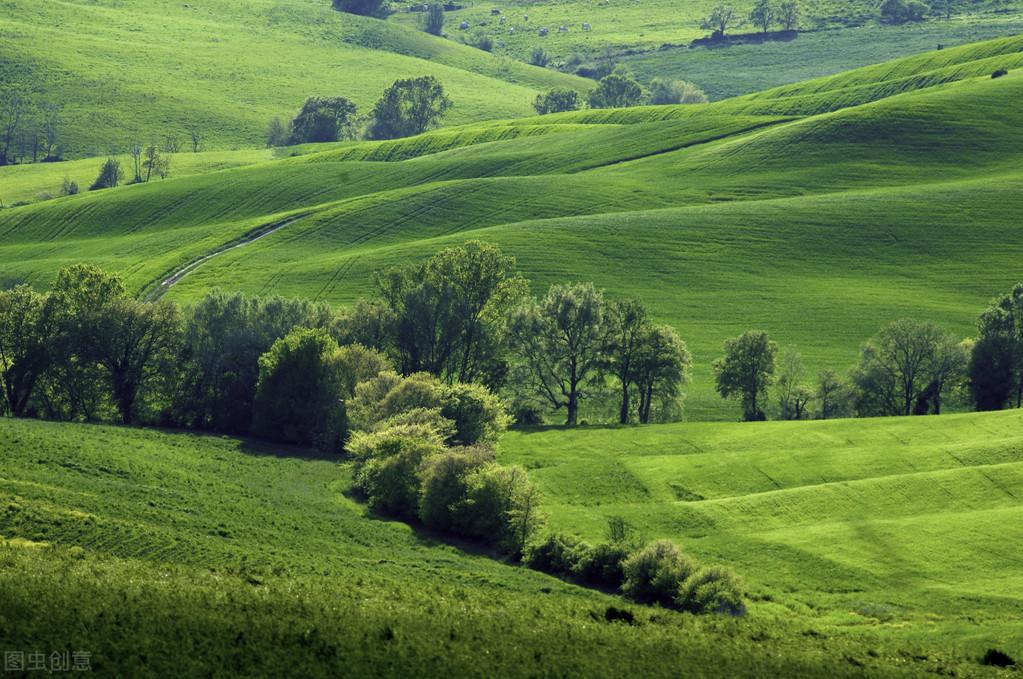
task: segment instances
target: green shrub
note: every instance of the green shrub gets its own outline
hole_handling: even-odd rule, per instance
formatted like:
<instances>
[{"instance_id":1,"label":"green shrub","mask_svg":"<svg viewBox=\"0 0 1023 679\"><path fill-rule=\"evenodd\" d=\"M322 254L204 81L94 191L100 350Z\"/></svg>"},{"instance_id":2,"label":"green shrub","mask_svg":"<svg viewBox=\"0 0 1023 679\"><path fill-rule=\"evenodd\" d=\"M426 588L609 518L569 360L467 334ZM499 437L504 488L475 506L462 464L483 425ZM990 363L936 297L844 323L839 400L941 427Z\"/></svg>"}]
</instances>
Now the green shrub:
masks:
<instances>
[{"instance_id":1,"label":"green shrub","mask_svg":"<svg viewBox=\"0 0 1023 679\"><path fill-rule=\"evenodd\" d=\"M487 465L470 473L467 478L466 513L472 518L466 527L468 536L477 538L492 544L513 555L520 555L534 532L542 525L543 521L538 509L539 495L523 468L516 466Z\"/></svg>"},{"instance_id":2,"label":"green shrub","mask_svg":"<svg viewBox=\"0 0 1023 679\"><path fill-rule=\"evenodd\" d=\"M992 72L991 78L996 79L1004 76L1008 74L1008 70L1004 68L1000 68Z\"/></svg>"},{"instance_id":3,"label":"green shrub","mask_svg":"<svg viewBox=\"0 0 1023 679\"><path fill-rule=\"evenodd\" d=\"M588 547L578 539L572 536L557 533L548 535L543 542L530 546L526 552L524 562L532 569L559 576L568 576L574 573L580 557L587 551Z\"/></svg>"},{"instance_id":4,"label":"green shrub","mask_svg":"<svg viewBox=\"0 0 1023 679\"><path fill-rule=\"evenodd\" d=\"M640 603L659 603L668 607L674 606L681 586L698 568L693 560L682 553L678 546L669 540L657 540L628 557L623 564L624 581L622 587L623 593Z\"/></svg>"},{"instance_id":5,"label":"green shrub","mask_svg":"<svg viewBox=\"0 0 1023 679\"><path fill-rule=\"evenodd\" d=\"M90 187L90 191L117 187L123 177L121 167L119 161L111 157L105 161L97 178Z\"/></svg>"},{"instance_id":6,"label":"green shrub","mask_svg":"<svg viewBox=\"0 0 1023 679\"><path fill-rule=\"evenodd\" d=\"M442 415L454 422L456 431L450 442L458 445L495 444L508 425L509 419L501 399L484 386L476 384L460 384L456 383L444 389L443 398Z\"/></svg>"},{"instance_id":7,"label":"green shrub","mask_svg":"<svg viewBox=\"0 0 1023 679\"><path fill-rule=\"evenodd\" d=\"M494 462L494 453L490 448L478 447L452 449L427 459L422 467L419 504L419 517L423 524L436 529L464 535L468 534L472 519L468 512L468 489L467 480L470 473Z\"/></svg>"},{"instance_id":8,"label":"green shrub","mask_svg":"<svg viewBox=\"0 0 1023 679\"><path fill-rule=\"evenodd\" d=\"M253 407L253 428L258 435L277 441L302 445L312 445L324 451L341 452L347 433L340 348L324 330L297 329L275 342L268 352L259 357L259 375Z\"/></svg>"},{"instance_id":9,"label":"green shrub","mask_svg":"<svg viewBox=\"0 0 1023 679\"><path fill-rule=\"evenodd\" d=\"M566 88L556 88L538 94L533 104L534 109L539 115L578 110L580 106L579 94L574 90Z\"/></svg>"},{"instance_id":10,"label":"green shrub","mask_svg":"<svg viewBox=\"0 0 1023 679\"><path fill-rule=\"evenodd\" d=\"M716 613L737 616L744 615L746 610L743 600L743 590L741 580L728 569L718 566L704 567L685 580L679 589L675 604L683 610L695 613Z\"/></svg>"},{"instance_id":11,"label":"green shrub","mask_svg":"<svg viewBox=\"0 0 1023 679\"><path fill-rule=\"evenodd\" d=\"M619 589L624 581L624 564L629 555L629 548L622 543L601 543L587 549L580 554L573 570L574 574L582 581L588 585L615 590Z\"/></svg>"},{"instance_id":12,"label":"green shrub","mask_svg":"<svg viewBox=\"0 0 1023 679\"><path fill-rule=\"evenodd\" d=\"M365 498L369 506L376 511L405 518L417 518L420 501L420 472L426 460L443 452L443 446L438 442L417 434L411 434L398 428L353 438L353 447L357 452L357 470L355 476L355 487Z\"/></svg>"}]
</instances>

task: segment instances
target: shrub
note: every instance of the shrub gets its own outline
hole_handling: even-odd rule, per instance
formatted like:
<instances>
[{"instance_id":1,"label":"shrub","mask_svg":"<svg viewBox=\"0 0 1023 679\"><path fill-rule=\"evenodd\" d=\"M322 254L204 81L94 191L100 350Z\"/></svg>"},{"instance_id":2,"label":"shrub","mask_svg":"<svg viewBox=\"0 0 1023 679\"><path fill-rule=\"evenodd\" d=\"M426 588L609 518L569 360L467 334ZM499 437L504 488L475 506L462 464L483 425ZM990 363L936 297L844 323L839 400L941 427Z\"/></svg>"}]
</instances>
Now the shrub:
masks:
<instances>
[{"instance_id":1,"label":"shrub","mask_svg":"<svg viewBox=\"0 0 1023 679\"><path fill-rule=\"evenodd\" d=\"M532 49L529 62L532 65L540 67L546 67L550 61L549 56L545 50L541 47L536 47Z\"/></svg>"},{"instance_id":2,"label":"shrub","mask_svg":"<svg viewBox=\"0 0 1023 679\"><path fill-rule=\"evenodd\" d=\"M538 510L539 494L529 480L525 470L517 466L506 467L495 465L490 465L473 471L467 478L466 512L472 519L466 530L469 536L479 538L496 545L513 556L521 554L530 537L542 524L542 518Z\"/></svg>"},{"instance_id":3,"label":"shrub","mask_svg":"<svg viewBox=\"0 0 1023 679\"><path fill-rule=\"evenodd\" d=\"M494 462L494 452L484 446L449 450L427 459L424 463L421 474L419 506L419 518L426 526L459 534L467 534L471 519L467 511L468 506L466 501L468 492L467 478L470 473Z\"/></svg>"},{"instance_id":4,"label":"shrub","mask_svg":"<svg viewBox=\"0 0 1023 679\"><path fill-rule=\"evenodd\" d=\"M623 593L641 603L659 603L665 606L674 606L680 587L696 570L696 563L682 553L678 546L669 540L658 540L629 556L623 564L624 581L622 587Z\"/></svg>"},{"instance_id":5,"label":"shrub","mask_svg":"<svg viewBox=\"0 0 1023 679\"><path fill-rule=\"evenodd\" d=\"M574 567L574 573L585 583L594 586L615 590L621 587L624 581L624 563L629 556L629 549L624 543L602 543L587 549L581 553Z\"/></svg>"},{"instance_id":6,"label":"shrub","mask_svg":"<svg viewBox=\"0 0 1023 679\"><path fill-rule=\"evenodd\" d=\"M695 613L716 613L740 616L745 614L741 580L728 569L718 566L704 567L685 580L679 589L676 604L683 610Z\"/></svg>"},{"instance_id":7,"label":"shrub","mask_svg":"<svg viewBox=\"0 0 1023 679\"><path fill-rule=\"evenodd\" d=\"M597 87L589 93L589 107L594 108L620 108L638 105L644 94L639 83L628 73L617 71L602 78Z\"/></svg>"},{"instance_id":8,"label":"shrub","mask_svg":"<svg viewBox=\"0 0 1023 679\"><path fill-rule=\"evenodd\" d=\"M379 352L359 344L353 344L340 347L338 355L343 379L343 391L346 399L350 399L354 396L357 385L391 369L390 361Z\"/></svg>"},{"instance_id":9,"label":"shrub","mask_svg":"<svg viewBox=\"0 0 1023 679\"><path fill-rule=\"evenodd\" d=\"M366 16L380 16L386 13L386 3L382 0L332 0L332 5L334 9L344 12Z\"/></svg>"},{"instance_id":10,"label":"shrub","mask_svg":"<svg viewBox=\"0 0 1023 679\"><path fill-rule=\"evenodd\" d=\"M433 35L438 36L442 35L445 18L444 9L441 2L433 2L428 7L423 19L423 29L427 32Z\"/></svg>"},{"instance_id":11,"label":"shrub","mask_svg":"<svg viewBox=\"0 0 1023 679\"><path fill-rule=\"evenodd\" d=\"M120 163L114 158L108 158L101 167L101 171L97 178L90 187L90 191L117 187L122 178L122 173Z\"/></svg>"},{"instance_id":12,"label":"shrub","mask_svg":"<svg viewBox=\"0 0 1023 679\"><path fill-rule=\"evenodd\" d=\"M1007 69L1003 68L999 68L992 73L991 78L994 79L1002 77L1008 74Z\"/></svg>"},{"instance_id":13,"label":"shrub","mask_svg":"<svg viewBox=\"0 0 1023 679\"><path fill-rule=\"evenodd\" d=\"M694 84L684 80L671 80L656 78L650 82L649 100L651 104L659 105L707 103L708 99L704 92Z\"/></svg>"},{"instance_id":14,"label":"shrub","mask_svg":"<svg viewBox=\"0 0 1023 679\"><path fill-rule=\"evenodd\" d=\"M60 196L67 196L79 194L79 188L78 183L65 176L63 180Z\"/></svg>"},{"instance_id":15,"label":"shrub","mask_svg":"<svg viewBox=\"0 0 1023 679\"><path fill-rule=\"evenodd\" d=\"M418 514L420 495L420 471L426 459L443 452L443 446L438 442L409 431L397 427L380 432L353 437L352 451L357 457L357 468L355 476L355 488L364 495L370 507L377 511L406 518L415 518Z\"/></svg>"},{"instance_id":16,"label":"shrub","mask_svg":"<svg viewBox=\"0 0 1023 679\"><path fill-rule=\"evenodd\" d=\"M333 142L345 139L354 139L355 133L357 106L344 97L309 97L291 123L288 143L293 144Z\"/></svg>"},{"instance_id":17,"label":"shrub","mask_svg":"<svg viewBox=\"0 0 1023 679\"><path fill-rule=\"evenodd\" d=\"M546 91L538 94L533 104L534 108L538 114L542 115L567 111L573 111L579 109L579 94L574 90L563 88L559 88Z\"/></svg>"},{"instance_id":18,"label":"shrub","mask_svg":"<svg viewBox=\"0 0 1023 679\"><path fill-rule=\"evenodd\" d=\"M426 373L418 373L404 378L391 371L385 371L357 385L350 403L349 411L353 430L370 431L376 428L379 423L403 412L419 408L440 408L443 404L443 385L434 377Z\"/></svg>"},{"instance_id":19,"label":"shrub","mask_svg":"<svg viewBox=\"0 0 1023 679\"><path fill-rule=\"evenodd\" d=\"M482 385L455 383L444 390L441 412L443 416L453 421L456 430L451 442L458 445L495 444L507 427L509 419L501 399Z\"/></svg>"},{"instance_id":20,"label":"shrub","mask_svg":"<svg viewBox=\"0 0 1023 679\"><path fill-rule=\"evenodd\" d=\"M551 534L542 542L532 546L527 550L524 561L530 568L554 575L567 576L572 575L582 554L587 551L587 546L575 537L562 534Z\"/></svg>"},{"instance_id":21,"label":"shrub","mask_svg":"<svg viewBox=\"0 0 1023 679\"><path fill-rule=\"evenodd\" d=\"M492 51L494 44L493 38L491 36L484 34L479 34L473 38L470 44L479 49L488 52Z\"/></svg>"},{"instance_id":22,"label":"shrub","mask_svg":"<svg viewBox=\"0 0 1023 679\"><path fill-rule=\"evenodd\" d=\"M324 330L297 329L275 342L268 352L259 358L259 374L254 403L254 429L257 434L273 440L301 445L312 445L324 451L340 452L347 434L340 349Z\"/></svg>"},{"instance_id":23,"label":"shrub","mask_svg":"<svg viewBox=\"0 0 1023 679\"><path fill-rule=\"evenodd\" d=\"M1010 667L1016 664L1013 658L1006 653L997 649L989 648L980 661L982 665L1000 667Z\"/></svg>"}]
</instances>

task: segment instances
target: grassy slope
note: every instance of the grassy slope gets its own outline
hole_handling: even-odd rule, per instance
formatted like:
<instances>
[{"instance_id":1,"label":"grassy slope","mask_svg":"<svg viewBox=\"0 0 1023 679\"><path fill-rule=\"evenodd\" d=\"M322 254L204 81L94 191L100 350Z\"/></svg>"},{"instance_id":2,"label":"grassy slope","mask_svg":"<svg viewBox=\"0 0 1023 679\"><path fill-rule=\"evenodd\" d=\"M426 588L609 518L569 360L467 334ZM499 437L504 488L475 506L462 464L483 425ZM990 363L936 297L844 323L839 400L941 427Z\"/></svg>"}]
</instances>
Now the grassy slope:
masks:
<instances>
[{"instance_id":1,"label":"grassy slope","mask_svg":"<svg viewBox=\"0 0 1023 679\"><path fill-rule=\"evenodd\" d=\"M502 462L525 464L544 493L553 525L591 540L601 539L607 516L622 516L645 537L671 536L699 557L734 564L746 577L754 593L819 622L890 638L919 641L978 654L993 645L1006 647L1013 656L1023 652L1023 629L1018 618L1023 580L1015 544L1023 537L1023 412L1015 411L988 415L965 414L922 419L859 420L751 425L694 424L636 428L553 429L510 433L503 444Z\"/></svg>"},{"instance_id":2,"label":"grassy slope","mask_svg":"<svg viewBox=\"0 0 1023 679\"><path fill-rule=\"evenodd\" d=\"M222 672L252 676L367 676L449 675L468 676L620 676L627 671L644 676L803 676L922 675L937 669L978 672L974 657L929 644L876 639L870 630L841 630L822 617L793 613L786 604L757 601L746 620L698 618L643 607L447 546L402 524L374 517L344 495L349 483L346 469L329 460L304 457L297 451L213 436L0 419L0 537L0 636L9 648L91 650L94 669L123 675ZM604 622L604 612L610 605L630 608L638 616L636 626ZM551 497L552 517L561 522L563 504Z\"/></svg>"},{"instance_id":3,"label":"grassy slope","mask_svg":"<svg viewBox=\"0 0 1023 679\"><path fill-rule=\"evenodd\" d=\"M48 3L8 0L0 19L0 87L17 86L40 100L58 99L65 104L63 141L76 156L104 154L112 147L124 148L132 138L161 140L173 134L186 144L190 124L198 124L206 138L205 147L217 150L262 146L264 126L272 116L292 116L308 95L345 95L367 112L388 84L399 77L433 74L443 83L456 104L446 120L448 124L530 113L536 90L555 86L584 87L587 81L530 66L389 23L334 12L325 0L255 0L243 3L215 0L192 4L169 0L73 0Z\"/></svg>"},{"instance_id":4,"label":"grassy slope","mask_svg":"<svg viewBox=\"0 0 1023 679\"><path fill-rule=\"evenodd\" d=\"M638 295L650 304L658 318L677 325L696 353L697 367L689 398L693 418L734 418L735 412L713 395L708 367L725 337L755 325L771 330L783 344L796 343L814 367L843 369L855 360L857 345L883 322L903 316L931 317L966 337L984 301L1019 277L1015 267L1020 191L1019 97L1023 94L1023 76L989 79L991 63L1023 63L1023 38L1014 38L936 52L705 106L596 111L463 127L396 142L345 145L319 154L59 200L0 212L0 254L8 279L26 278L43 287L61 265L85 259L124 273L141 290L179 267L288 215L301 217L270 237L210 260L172 289L172 297L186 302L214 286L348 302L369 291L372 271L475 237L495 241L517 256L539 291L553 280L592 279L615 295Z\"/></svg>"}]
</instances>

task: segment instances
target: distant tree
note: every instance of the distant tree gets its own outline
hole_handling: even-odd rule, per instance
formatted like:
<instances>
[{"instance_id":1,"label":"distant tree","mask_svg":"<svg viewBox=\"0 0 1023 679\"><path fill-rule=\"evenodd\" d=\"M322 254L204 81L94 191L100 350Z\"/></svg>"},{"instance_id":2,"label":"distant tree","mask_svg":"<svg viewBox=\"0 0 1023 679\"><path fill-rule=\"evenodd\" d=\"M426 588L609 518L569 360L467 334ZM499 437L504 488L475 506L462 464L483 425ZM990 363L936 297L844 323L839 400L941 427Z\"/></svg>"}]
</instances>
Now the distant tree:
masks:
<instances>
[{"instance_id":1,"label":"distant tree","mask_svg":"<svg viewBox=\"0 0 1023 679\"><path fill-rule=\"evenodd\" d=\"M849 386L832 370L823 370L818 374L816 391L815 396L818 407L817 416L821 419L830 419L847 416L851 412L852 404L852 396Z\"/></svg>"},{"instance_id":2,"label":"distant tree","mask_svg":"<svg viewBox=\"0 0 1023 679\"><path fill-rule=\"evenodd\" d=\"M141 141L132 141L129 145L129 153L132 159L132 165L134 176L130 183L142 183L143 162L142 158L145 149Z\"/></svg>"},{"instance_id":3,"label":"distant tree","mask_svg":"<svg viewBox=\"0 0 1023 679\"><path fill-rule=\"evenodd\" d=\"M340 349L324 330L299 329L276 341L269 351L259 359L259 378L254 403L254 428L256 433L273 440L301 445L312 445L327 452L341 452L347 433Z\"/></svg>"},{"instance_id":4,"label":"distant tree","mask_svg":"<svg viewBox=\"0 0 1023 679\"><path fill-rule=\"evenodd\" d=\"M287 145L289 134L285 126L280 117L275 117L270 120L267 126L265 135L267 148L275 148Z\"/></svg>"},{"instance_id":5,"label":"distant tree","mask_svg":"<svg viewBox=\"0 0 1023 679\"><path fill-rule=\"evenodd\" d=\"M725 357L715 360L713 365L716 376L717 391L721 396L727 398L737 394L741 400L744 420L753 421L766 419L762 407L775 372L776 343L770 340L767 332L750 330L736 338L725 340Z\"/></svg>"},{"instance_id":6,"label":"distant tree","mask_svg":"<svg viewBox=\"0 0 1023 679\"><path fill-rule=\"evenodd\" d=\"M713 7L711 11L706 17L701 20L700 28L704 30L712 30L712 37L719 38L724 38L728 29L740 25L741 21L731 6L720 3Z\"/></svg>"},{"instance_id":7,"label":"distant tree","mask_svg":"<svg viewBox=\"0 0 1023 679\"><path fill-rule=\"evenodd\" d=\"M752 24L760 29L765 35L769 30L770 26L774 23L776 19L774 9L771 4L771 0L756 0L756 1L750 13L749 18Z\"/></svg>"},{"instance_id":8,"label":"distant tree","mask_svg":"<svg viewBox=\"0 0 1023 679\"><path fill-rule=\"evenodd\" d=\"M164 137L163 151L168 154L175 154L180 152L181 148L181 141L178 136L171 134Z\"/></svg>"},{"instance_id":9,"label":"distant tree","mask_svg":"<svg viewBox=\"0 0 1023 679\"><path fill-rule=\"evenodd\" d=\"M981 315L978 324L979 336L972 348L969 364L970 390L977 410L997 410L1014 403L1017 408L1023 406L1023 283L1015 285L1010 292L994 300Z\"/></svg>"},{"instance_id":10,"label":"distant tree","mask_svg":"<svg viewBox=\"0 0 1023 679\"><path fill-rule=\"evenodd\" d=\"M794 420L803 419L810 392L803 383L805 375L805 367L801 356L794 346L788 346L782 355L778 372L777 391L780 419L787 420Z\"/></svg>"},{"instance_id":11,"label":"distant tree","mask_svg":"<svg viewBox=\"0 0 1023 679\"><path fill-rule=\"evenodd\" d=\"M17 142L21 125L28 112L28 101L17 92L12 90L2 93L2 99L0 99L0 166L13 163L12 153Z\"/></svg>"},{"instance_id":12,"label":"distant tree","mask_svg":"<svg viewBox=\"0 0 1023 679\"><path fill-rule=\"evenodd\" d=\"M414 78L401 79L394 82L384 93L373 109L371 122L368 132L371 139L393 139L421 134L435 124L450 108L452 104L439 81L432 76L422 76Z\"/></svg>"},{"instance_id":13,"label":"distant tree","mask_svg":"<svg viewBox=\"0 0 1023 679\"><path fill-rule=\"evenodd\" d=\"M530 299L513 312L509 324L510 341L513 351L524 369L527 383L554 409L566 408L567 413L566 423L570 426L577 425L580 402L586 397L585 386L597 375L602 359L601 351L605 340L605 305L602 293L590 283L567 285L553 285L542 300Z\"/></svg>"},{"instance_id":14,"label":"distant tree","mask_svg":"<svg viewBox=\"0 0 1023 679\"><path fill-rule=\"evenodd\" d=\"M650 82L649 99L651 104L660 105L707 103L708 99L705 93L695 85L684 80L672 80L660 78L655 78Z\"/></svg>"},{"instance_id":15,"label":"distant tree","mask_svg":"<svg viewBox=\"0 0 1023 679\"><path fill-rule=\"evenodd\" d=\"M679 401L681 386L688 381L692 360L686 345L670 326L655 326L647 329L641 339L638 352L634 362L633 375L639 397L638 412L639 423L644 424L651 422L652 404L656 395L663 401Z\"/></svg>"},{"instance_id":16,"label":"distant tree","mask_svg":"<svg viewBox=\"0 0 1023 679\"><path fill-rule=\"evenodd\" d=\"M923 21L931 10L930 5L920 0L909 0L906 4L906 10L905 15L907 21Z\"/></svg>"},{"instance_id":17,"label":"distant tree","mask_svg":"<svg viewBox=\"0 0 1023 679\"><path fill-rule=\"evenodd\" d=\"M61 156L58 146L61 123L62 104L50 101L41 105L44 127L45 149L45 160L50 161L58 160Z\"/></svg>"},{"instance_id":18,"label":"distant tree","mask_svg":"<svg viewBox=\"0 0 1023 679\"><path fill-rule=\"evenodd\" d=\"M645 307L637 300L615 301L607 306L605 319L606 327L605 334L606 342L601 351L606 369L617 379L620 391L619 407L619 423L624 424L628 423L631 416L631 397L636 381L639 355L644 341L647 337L651 324Z\"/></svg>"},{"instance_id":19,"label":"distant tree","mask_svg":"<svg viewBox=\"0 0 1023 679\"><path fill-rule=\"evenodd\" d=\"M201 149L204 138L201 128L198 125L194 124L189 127L189 135L192 147L193 153L198 153Z\"/></svg>"},{"instance_id":20,"label":"distant tree","mask_svg":"<svg viewBox=\"0 0 1023 679\"><path fill-rule=\"evenodd\" d=\"M3 390L3 401L0 413L5 411L16 416L25 415L35 391L38 381L48 367L50 360L49 340L52 332L47 311L47 298L24 283L10 290L0 291L0 386Z\"/></svg>"},{"instance_id":21,"label":"distant tree","mask_svg":"<svg viewBox=\"0 0 1023 679\"><path fill-rule=\"evenodd\" d=\"M121 167L119 161L112 157L107 159L101 167L101 171L94 183L90 186L90 190L97 190L118 187L122 177Z\"/></svg>"},{"instance_id":22,"label":"distant tree","mask_svg":"<svg viewBox=\"0 0 1023 679\"><path fill-rule=\"evenodd\" d=\"M578 110L580 104L578 92L565 88L559 88L546 91L538 94L533 104L534 108L538 114L542 115L561 112Z\"/></svg>"},{"instance_id":23,"label":"distant tree","mask_svg":"<svg viewBox=\"0 0 1023 679\"><path fill-rule=\"evenodd\" d=\"M915 413L940 412L942 394L952 380L965 370L965 358L956 340L934 324L909 320L901 320L888 325L866 344L862 351L859 365L852 375L857 389L857 410L860 415L910 415Z\"/></svg>"},{"instance_id":24,"label":"distant tree","mask_svg":"<svg viewBox=\"0 0 1023 679\"><path fill-rule=\"evenodd\" d=\"M61 191L61 196L69 196L79 194L79 187L76 181L72 180L66 175L63 179Z\"/></svg>"},{"instance_id":25,"label":"distant tree","mask_svg":"<svg viewBox=\"0 0 1023 679\"><path fill-rule=\"evenodd\" d=\"M450 382L467 382L480 381L493 385L503 377L504 370L499 351L504 322L508 312L527 290L525 281L517 272L514 258L505 256L496 246L478 241L469 241L459 247L442 250L425 263L386 270L377 275L377 284L383 299L393 313L398 364L405 375L425 370Z\"/></svg>"},{"instance_id":26,"label":"distant tree","mask_svg":"<svg viewBox=\"0 0 1023 679\"><path fill-rule=\"evenodd\" d=\"M883 0L880 6L880 12L882 20L888 23L899 24L909 21L919 21L923 19L930 9L929 5L919 0Z\"/></svg>"},{"instance_id":27,"label":"distant tree","mask_svg":"<svg viewBox=\"0 0 1023 679\"><path fill-rule=\"evenodd\" d=\"M357 106L345 97L309 97L291 123L289 140L290 144L333 142L339 140L354 139L355 135Z\"/></svg>"},{"instance_id":28,"label":"distant tree","mask_svg":"<svg viewBox=\"0 0 1023 679\"><path fill-rule=\"evenodd\" d=\"M445 18L445 16L442 2L434 2L429 5L424 17L423 24L423 30L433 35L438 36L442 35Z\"/></svg>"},{"instance_id":29,"label":"distant tree","mask_svg":"<svg viewBox=\"0 0 1023 679\"><path fill-rule=\"evenodd\" d=\"M779 4L778 20L782 26L784 31L788 32L797 30L800 14L800 7L796 0L785 0Z\"/></svg>"},{"instance_id":30,"label":"distant tree","mask_svg":"<svg viewBox=\"0 0 1023 679\"><path fill-rule=\"evenodd\" d=\"M590 108L620 108L634 106L640 103L643 95L642 87L629 73L617 71L602 78L596 88L589 93L588 100Z\"/></svg>"},{"instance_id":31,"label":"distant tree","mask_svg":"<svg viewBox=\"0 0 1023 679\"><path fill-rule=\"evenodd\" d=\"M148 183L152 178L154 174L164 180L169 175L170 161L169 157L163 155L155 144L150 144L145 150L143 164L142 164L145 174L144 181Z\"/></svg>"},{"instance_id":32,"label":"distant tree","mask_svg":"<svg viewBox=\"0 0 1023 679\"><path fill-rule=\"evenodd\" d=\"M531 52L529 64L540 67L545 67L549 64L550 58L547 52L541 47L534 47Z\"/></svg>"},{"instance_id":33,"label":"distant tree","mask_svg":"<svg viewBox=\"0 0 1023 679\"><path fill-rule=\"evenodd\" d=\"M332 4L335 9L343 12L365 16L370 16L379 17L386 14L386 4L385 0L332 0Z\"/></svg>"}]
</instances>

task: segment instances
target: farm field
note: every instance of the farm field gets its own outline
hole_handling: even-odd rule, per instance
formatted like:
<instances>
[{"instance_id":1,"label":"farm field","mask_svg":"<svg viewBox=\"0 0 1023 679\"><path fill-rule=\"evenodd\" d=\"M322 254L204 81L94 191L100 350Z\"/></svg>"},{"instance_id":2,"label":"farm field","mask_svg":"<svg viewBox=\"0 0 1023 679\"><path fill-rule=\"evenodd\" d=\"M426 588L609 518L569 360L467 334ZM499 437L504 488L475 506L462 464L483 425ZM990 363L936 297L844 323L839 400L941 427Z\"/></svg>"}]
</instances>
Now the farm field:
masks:
<instances>
[{"instance_id":1,"label":"farm field","mask_svg":"<svg viewBox=\"0 0 1023 679\"><path fill-rule=\"evenodd\" d=\"M997 676L976 661L988 644L1019 653L1021 640L1014 619L1019 565L1004 548L1018 519L1011 471L1019 462L1019 412L930 419L771 424L766 436L740 425L676 425L643 430L605 429L531 431L508 434L501 456L527 463L542 486L552 525L599 539L602 517L621 512L647 537L671 535L700 557L730 557L748 581L753 600L745 619L701 618L633 604L452 546L400 523L377 518L346 496L350 481L346 466L296 449L221 437L89 425L0 420L0 497L2 636L12 649L43 644L91 651L93 669L122 673L193 672L215 665L233 673L268 676L282 672L399 675L412 670L526 676L540 671L612 676L627 668L651 676L696 675L921 676L953 671L962 676ZM958 473L971 481L949 505L938 487L883 521L883 509L856 511L871 492L883 497L894 483L909 492ZM610 605L632 609L638 624L608 623L602 618ZM671 485L681 482L708 499L682 503ZM872 533L889 537L891 552L880 554L863 541ZM587 464L619 469L616 477L579 472ZM952 595L969 570L986 576ZM821 502L840 499L831 521L824 520ZM766 443L745 460L751 436ZM975 549L968 569L964 547ZM898 539L917 529L909 545ZM995 482L1004 492L988 496Z\"/></svg>"},{"instance_id":2,"label":"farm field","mask_svg":"<svg viewBox=\"0 0 1023 679\"><path fill-rule=\"evenodd\" d=\"M288 225L271 235L206 261L168 291L170 298L187 303L213 287L347 303L372 292L372 272L474 238L493 241L515 257L537 292L563 280L592 280L614 297L636 296L648 304L658 320L675 325L696 356L693 383L687 388L690 419L736 419L736 409L713 393L709 366L724 339L752 326L769 330L782 345L795 344L813 370L829 367L844 372L856 359L858 346L885 322L908 316L930 318L966 338L987 299L1015 283L1020 185L1018 130L1023 79L1012 70L1023 62L1023 38L1009 38L943 50L707 105L582 112L465 126L392 142L352 143L320 153L39 203L0 212L0 257L7 281L26 280L44 288L61 266L83 260L123 273L133 289L149 294L179 268L281 222ZM991 71L1008 67L1010 75L992 80Z\"/></svg>"}]
</instances>

